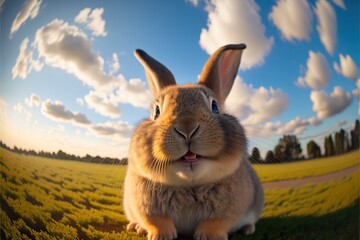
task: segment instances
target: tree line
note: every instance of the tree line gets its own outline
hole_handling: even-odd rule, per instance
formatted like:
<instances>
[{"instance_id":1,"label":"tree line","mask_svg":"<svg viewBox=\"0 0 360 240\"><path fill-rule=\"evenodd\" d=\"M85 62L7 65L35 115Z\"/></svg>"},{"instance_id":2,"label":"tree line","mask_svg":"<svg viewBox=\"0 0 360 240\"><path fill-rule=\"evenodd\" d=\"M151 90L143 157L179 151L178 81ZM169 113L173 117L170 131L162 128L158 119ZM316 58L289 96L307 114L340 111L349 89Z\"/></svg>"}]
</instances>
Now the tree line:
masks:
<instances>
[{"instance_id":1,"label":"tree line","mask_svg":"<svg viewBox=\"0 0 360 240\"><path fill-rule=\"evenodd\" d=\"M332 156L345 153L360 148L360 121L356 119L354 129L347 132L343 129L341 129L333 135L331 134L325 137L324 142L324 153L321 152L321 148L314 140L310 140L307 144L306 147L308 155L308 159L328 156ZM257 147L253 147L249 160L253 163L278 163L295 161L306 159L302 153L302 148L298 138L294 135L285 135L279 139L278 143L273 150L268 150L263 160L259 150ZM127 157L121 159L96 156L95 157L88 154L83 157L77 156L73 154L69 154L60 150L57 152L51 152L28 150L19 148L15 146L12 149L0 140L0 147L21 154L37 156L55 159L72 160L91 163L114 164L127 165Z\"/></svg>"},{"instance_id":2,"label":"tree line","mask_svg":"<svg viewBox=\"0 0 360 240\"><path fill-rule=\"evenodd\" d=\"M313 140L311 140L306 144L307 156L308 159L333 156L341 154L357 149L359 149L360 145L359 143L360 139L360 121L356 119L354 128L348 132L343 129L341 129L333 135L331 134L325 137L324 142L324 153L321 152L321 147ZM250 156L249 155L249 160L253 163L276 163L289 162L306 159L302 153L302 149L298 139L295 135L285 135L279 139L278 143L273 150L268 150L264 159L261 158L260 152L258 148L254 147Z\"/></svg>"},{"instance_id":3,"label":"tree line","mask_svg":"<svg viewBox=\"0 0 360 240\"><path fill-rule=\"evenodd\" d=\"M92 163L105 164L109 164L126 165L127 163L127 158L122 158L122 159L106 157L95 156L95 157L88 154L87 155L82 157L74 155L75 154L69 154L61 150L58 150L58 152L49 152L41 151L37 152L33 150L28 150L19 148L15 146L12 148L8 147L6 144L1 141L0 142L0 147L11 151L17 153L21 154L28 155L43 157L53 159L71 160Z\"/></svg>"}]
</instances>

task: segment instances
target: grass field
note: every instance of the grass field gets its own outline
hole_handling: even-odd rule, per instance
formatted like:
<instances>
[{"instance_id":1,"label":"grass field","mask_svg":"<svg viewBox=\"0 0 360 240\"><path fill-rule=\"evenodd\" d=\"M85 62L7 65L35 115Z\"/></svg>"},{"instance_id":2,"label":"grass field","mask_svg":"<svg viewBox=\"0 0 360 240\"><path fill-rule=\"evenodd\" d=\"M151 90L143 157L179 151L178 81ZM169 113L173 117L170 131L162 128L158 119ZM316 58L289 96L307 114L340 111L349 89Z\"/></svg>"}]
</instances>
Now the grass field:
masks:
<instances>
[{"instance_id":1,"label":"grass field","mask_svg":"<svg viewBox=\"0 0 360 240\"><path fill-rule=\"evenodd\" d=\"M359 151L353 151L348 153L341 155L325 158L303 161L281 164L261 164L255 165L255 169L260 176L263 183L264 182L275 181L291 179L299 179L307 177L316 176L340 170L359 164L359 160L360 156Z\"/></svg>"},{"instance_id":2,"label":"grass field","mask_svg":"<svg viewBox=\"0 0 360 240\"><path fill-rule=\"evenodd\" d=\"M133 233L128 233L124 231L126 223L121 204L122 200L122 186L126 168L121 166L92 164L43 158L16 154L0 148L1 198L1 239L142 239L146 239ZM244 236L240 234L233 235L230 239L234 240L239 239L359 239L359 170L344 178L316 185L308 185L300 188L288 189L279 189L266 191L266 204L262 218L257 225L257 232L251 236ZM335 166L342 168L355 164L354 157L358 153L351 153L335 158L321 159L289 164L255 167L262 179L284 179L285 170L292 171L294 175L285 175L290 177L312 176L336 170ZM313 165L317 170L311 171ZM306 169L312 173L308 176Z\"/></svg>"}]
</instances>

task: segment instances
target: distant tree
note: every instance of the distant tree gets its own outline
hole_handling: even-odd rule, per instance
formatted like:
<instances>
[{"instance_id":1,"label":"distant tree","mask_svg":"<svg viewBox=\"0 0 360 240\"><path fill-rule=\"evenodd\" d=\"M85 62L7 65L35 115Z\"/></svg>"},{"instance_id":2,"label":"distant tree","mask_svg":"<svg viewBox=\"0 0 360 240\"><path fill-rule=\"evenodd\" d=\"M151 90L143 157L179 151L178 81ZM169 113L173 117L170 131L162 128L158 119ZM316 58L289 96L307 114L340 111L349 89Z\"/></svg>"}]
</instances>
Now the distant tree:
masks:
<instances>
[{"instance_id":1,"label":"distant tree","mask_svg":"<svg viewBox=\"0 0 360 240\"><path fill-rule=\"evenodd\" d=\"M260 152L258 148L256 147L254 147L252 151L252 153L250 157L249 158L250 162L253 163L261 163L262 161L260 154Z\"/></svg>"},{"instance_id":2,"label":"distant tree","mask_svg":"<svg viewBox=\"0 0 360 240\"><path fill-rule=\"evenodd\" d=\"M360 147L360 143L359 145L360 139L360 122L358 119L355 121L355 125L353 131L352 129L350 133L351 137L351 148L352 150L357 149Z\"/></svg>"},{"instance_id":3,"label":"distant tree","mask_svg":"<svg viewBox=\"0 0 360 240\"><path fill-rule=\"evenodd\" d=\"M273 151L269 150L266 154L265 159L265 163L278 163L279 161L280 160L276 159Z\"/></svg>"},{"instance_id":4,"label":"distant tree","mask_svg":"<svg viewBox=\"0 0 360 240\"><path fill-rule=\"evenodd\" d=\"M344 129L339 130L341 131L335 133L335 153L338 154L342 154L346 152L346 147L347 143L346 138L346 133Z\"/></svg>"},{"instance_id":5,"label":"distant tree","mask_svg":"<svg viewBox=\"0 0 360 240\"><path fill-rule=\"evenodd\" d=\"M128 158L125 157L123 158L119 161L120 165L127 165L128 163Z\"/></svg>"},{"instance_id":6,"label":"distant tree","mask_svg":"<svg viewBox=\"0 0 360 240\"><path fill-rule=\"evenodd\" d=\"M275 155L274 153L275 158L282 162L292 161L301 158L302 149L300 144L296 136L294 135L285 135L281 138L280 138L278 143L275 148Z\"/></svg>"},{"instance_id":7,"label":"distant tree","mask_svg":"<svg viewBox=\"0 0 360 240\"><path fill-rule=\"evenodd\" d=\"M325 156L331 156L335 155L335 150L333 142L332 137L330 134L328 137L325 137L324 144L325 152Z\"/></svg>"},{"instance_id":8,"label":"distant tree","mask_svg":"<svg viewBox=\"0 0 360 240\"><path fill-rule=\"evenodd\" d=\"M307 150L308 158L313 158L320 157L321 155L321 150L317 143L314 141L312 140L308 142L307 146Z\"/></svg>"}]
</instances>

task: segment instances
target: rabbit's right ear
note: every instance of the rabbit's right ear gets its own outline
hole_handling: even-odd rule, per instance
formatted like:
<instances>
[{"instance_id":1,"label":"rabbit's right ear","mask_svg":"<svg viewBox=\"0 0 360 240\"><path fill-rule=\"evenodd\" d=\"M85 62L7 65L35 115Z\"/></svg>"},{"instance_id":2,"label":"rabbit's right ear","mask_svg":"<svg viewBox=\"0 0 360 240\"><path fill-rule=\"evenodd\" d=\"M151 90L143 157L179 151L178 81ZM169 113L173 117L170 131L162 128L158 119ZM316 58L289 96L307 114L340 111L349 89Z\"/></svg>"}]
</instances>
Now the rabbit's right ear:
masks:
<instances>
[{"instance_id":1,"label":"rabbit's right ear","mask_svg":"<svg viewBox=\"0 0 360 240\"><path fill-rule=\"evenodd\" d=\"M241 59L242 53L246 46L245 44L229 44L231 45L226 45L220 48L215 52L213 53L204 66L199 79L199 83L204 85L212 90L215 94L217 98L220 105L224 105L223 104L226 98L230 92L237 74Z\"/></svg>"},{"instance_id":2,"label":"rabbit's right ear","mask_svg":"<svg viewBox=\"0 0 360 240\"><path fill-rule=\"evenodd\" d=\"M172 85L176 85L176 82L171 72L163 65L154 59L145 52L143 50L137 49L133 52L135 56L143 66L145 70L146 76L152 93L155 98L159 91L167 86Z\"/></svg>"}]
</instances>

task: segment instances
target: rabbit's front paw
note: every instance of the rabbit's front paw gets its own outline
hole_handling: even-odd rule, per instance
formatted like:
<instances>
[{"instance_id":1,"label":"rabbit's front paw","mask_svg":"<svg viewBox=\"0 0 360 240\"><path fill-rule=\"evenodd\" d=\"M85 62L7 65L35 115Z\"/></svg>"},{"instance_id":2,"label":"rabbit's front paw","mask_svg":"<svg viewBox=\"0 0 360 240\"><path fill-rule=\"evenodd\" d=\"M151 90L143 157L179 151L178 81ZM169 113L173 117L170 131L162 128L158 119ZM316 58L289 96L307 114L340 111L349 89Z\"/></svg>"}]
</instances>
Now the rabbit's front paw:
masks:
<instances>
[{"instance_id":1,"label":"rabbit's front paw","mask_svg":"<svg viewBox=\"0 0 360 240\"><path fill-rule=\"evenodd\" d=\"M194 239L197 240L228 240L228 235L226 234L222 234L206 233L201 233L197 232L196 234L195 232Z\"/></svg>"},{"instance_id":2,"label":"rabbit's front paw","mask_svg":"<svg viewBox=\"0 0 360 240\"><path fill-rule=\"evenodd\" d=\"M250 235L254 233L255 231L255 225L253 224L247 224L249 225L245 225L242 229L242 230L245 235Z\"/></svg>"},{"instance_id":3,"label":"rabbit's front paw","mask_svg":"<svg viewBox=\"0 0 360 240\"><path fill-rule=\"evenodd\" d=\"M135 231L139 234L142 235L146 235L147 231L137 223L136 222L132 222L128 224L127 227L127 231Z\"/></svg>"},{"instance_id":4,"label":"rabbit's front paw","mask_svg":"<svg viewBox=\"0 0 360 240\"><path fill-rule=\"evenodd\" d=\"M148 237L147 235L148 240L172 240L177 238L177 233L175 228L171 229L158 229L150 230L148 233Z\"/></svg>"},{"instance_id":5,"label":"rabbit's front paw","mask_svg":"<svg viewBox=\"0 0 360 240\"><path fill-rule=\"evenodd\" d=\"M195 232L194 239L197 240L228 240L228 235L229 223L230 222L225 219L210 219L204 221L200 223Z\"/></svg>"}]
</instances>

